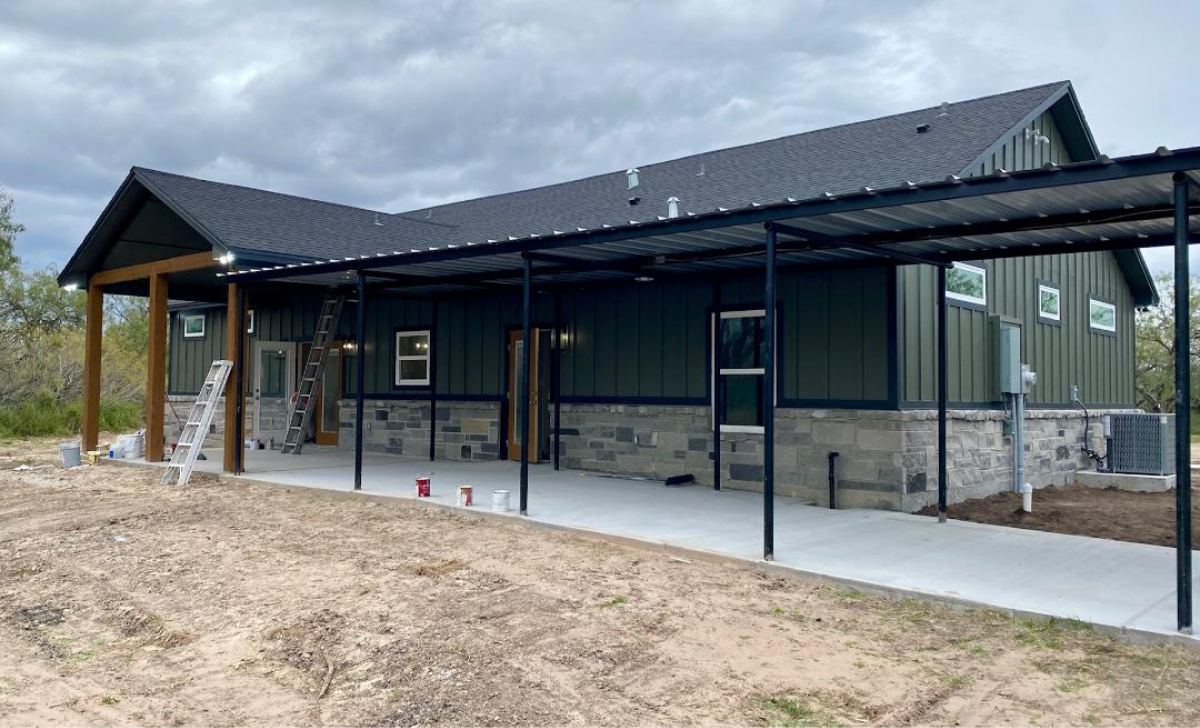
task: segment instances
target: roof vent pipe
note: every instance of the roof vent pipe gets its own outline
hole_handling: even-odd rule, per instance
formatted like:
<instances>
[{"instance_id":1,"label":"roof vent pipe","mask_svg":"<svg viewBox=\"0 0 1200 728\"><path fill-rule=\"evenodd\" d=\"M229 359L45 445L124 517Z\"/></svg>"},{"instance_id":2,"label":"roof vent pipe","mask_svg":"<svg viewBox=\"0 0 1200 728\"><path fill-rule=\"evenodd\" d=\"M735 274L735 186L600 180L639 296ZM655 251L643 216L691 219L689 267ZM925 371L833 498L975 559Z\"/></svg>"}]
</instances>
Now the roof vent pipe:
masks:
<instances>
[{"instance_id":1,"label":"roof vent pipe","mask_svg":"<svg viewBox=\"0 0 1200 728\"><path fill-rule=\"evenodd\" d=\"M627 189L635 189L639 184L639 170L636 168L627 169L626 176L627 174Z\"/></svg>"},{"instance_id":2,"label":"roof vent pipe","mask_svg":"<svg viewBox=\"0 0 1200 728\"><path fill-rule=\"evenodd\" d=\"M946 117L948 116L948 102L943 101L940 105L940 112L938 115L939 118Z\"/></svg>"},{"instance_id":3,"label":"roof vent pipe","mask_svg":"<svg viewBox=\"0 0 1200 728\"><path fill-rule=\"evenodd\" d=\"M679 215L679 198L674 196L673 196L668 199L668 218L677 218Z\"/></svg>"}]
</instances>

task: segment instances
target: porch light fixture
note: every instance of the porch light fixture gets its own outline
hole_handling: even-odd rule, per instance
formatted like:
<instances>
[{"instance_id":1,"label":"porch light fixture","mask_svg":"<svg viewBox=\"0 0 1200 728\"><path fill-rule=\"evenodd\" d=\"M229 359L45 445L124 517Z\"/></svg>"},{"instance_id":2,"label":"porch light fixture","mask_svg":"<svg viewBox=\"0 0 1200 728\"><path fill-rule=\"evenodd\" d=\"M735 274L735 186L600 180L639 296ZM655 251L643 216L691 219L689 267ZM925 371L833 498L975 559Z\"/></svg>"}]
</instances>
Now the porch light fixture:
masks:
<instances>
[{"instance_id":1,"label":"porch light fixture","mask_svg":"<svg viewBox=\"0 0 1200 728\"><path fill-rule=\"evenodd\" d=\"M74 282L71 283L68 283L62 286L62 289L69 292L79 291L79 284Z\"/></svg>"},{"instance_id":2,"label":"porch light fixture","mask_svg":"<svg viewBox=\"0 0 1200 728\"><path fill-rule=\"evenodd\" d=\"M654 282L654 277L647 275L640 275L634 278L635 282L643 283Z\"/></svg>"},{"instance_id":3,"label":"porch light fixture","mask_svg":"<svg viewBox=\"0 0 1200 728\"><path fill-rule=\"evenodd\" d=\"M226 252L215 258L220 264L228 266L234 261L234 253L230 252Z\"/></svg>"}]
</instances>

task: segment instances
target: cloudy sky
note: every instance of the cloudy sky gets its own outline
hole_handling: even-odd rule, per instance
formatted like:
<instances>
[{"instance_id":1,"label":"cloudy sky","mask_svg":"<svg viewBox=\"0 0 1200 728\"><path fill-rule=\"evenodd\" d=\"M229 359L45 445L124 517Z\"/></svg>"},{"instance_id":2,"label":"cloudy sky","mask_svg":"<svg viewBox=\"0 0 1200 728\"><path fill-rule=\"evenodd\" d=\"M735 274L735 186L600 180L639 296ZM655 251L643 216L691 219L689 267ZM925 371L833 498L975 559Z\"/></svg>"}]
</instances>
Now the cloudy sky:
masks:
<instances>
[{"instance_id":1,"label":"cloudy sky","mask_svg":"<svg viewBox=\"0 0 1200 728\"><path fill-rule=\"evenodd\" d=\"M985 2L914 0L905 3L725 0L686 2L548 2L428 0L369 3L231 0L4 1L0 21L0 182L16 199L18 220L28 227L17 248L28 267L63 264L133 164L389 211L402 210L610 171L693 153L1061 79L1072 79L1102 150L1112 156L1200 144L1200 103L1194 73L1200 62L1200 2ZM1167 250L1148 254L1155 270L1170 265Z\"/></svg>"}]
</instances>

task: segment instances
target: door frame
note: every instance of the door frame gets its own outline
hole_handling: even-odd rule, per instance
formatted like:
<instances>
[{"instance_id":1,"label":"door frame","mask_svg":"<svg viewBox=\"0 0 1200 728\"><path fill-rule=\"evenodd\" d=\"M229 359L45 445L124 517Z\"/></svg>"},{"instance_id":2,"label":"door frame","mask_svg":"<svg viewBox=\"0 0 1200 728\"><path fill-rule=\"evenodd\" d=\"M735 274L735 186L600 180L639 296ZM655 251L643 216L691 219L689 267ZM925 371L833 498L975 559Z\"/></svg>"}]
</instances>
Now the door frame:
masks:
<instances>
[{"instance_id":1,"label":"door frame","mask_svg":"<svg viewBox=\"0 0 1200 728\"><path fill-rule=\"evenodd\" d=\"M261 381L263 370L261 363L261 356L263 349L284 351L288 359L285 369L287 379L285 393L285 406L290 403L290 398L296 393L296 360L297 346L295 342L270 341L254 340L253 345L254 378L252 391L253 407L253 414L252 429L254 436L261 441L277 435L281 441L286 432L285 430L264 431L260 426L261 406Z\"/></svg>"},{"instance_id":2,"label":"door frame","mask_svg":"<svg viewBox=\"0 0 1200 728\"><path fill-rule=\"evenodd\" d=\"M325 376L331 373L329 369L330 363L328 357L336 351L337 365L334 381L338 388L338 396L336 401L340 401L345 394L343 390L344 378L345 356L343 350L344 340L335 340L330 343L330 348L326 353L326 360L321 383L314 395L316 399L316 406L313 413L315 426L314 433L316 445L338 446L339 442L339 436L340 424L331 432L324 431L322 427L324 412L324 387L327 380ZM340 423L340 411L338 421Z\"/></svg>"},{"instance_id":3,"label":"door frame","mask_svg":"<svg viewBox=\"0 0 1200 728\"><path fill-rule=\"evenodd\" d=\"M516 427L519 410L518 389L518 378L521 362L516 361L516 343L522 341L524 335L523 328L514 328L507 331L505 351L507 374L505 400L507 405L505 450L509 460L521 460L521 442L516 437ZM530 418L526 425L528 441L528 462L535 463L539 461L539 446L538 435L540 414L538 405L539 389L537 385L539 378L538 348L540 344L540 333L544 327L533 326L530 330L534 348L531 353L530 383Z\"/></svg>"}]
</instances>

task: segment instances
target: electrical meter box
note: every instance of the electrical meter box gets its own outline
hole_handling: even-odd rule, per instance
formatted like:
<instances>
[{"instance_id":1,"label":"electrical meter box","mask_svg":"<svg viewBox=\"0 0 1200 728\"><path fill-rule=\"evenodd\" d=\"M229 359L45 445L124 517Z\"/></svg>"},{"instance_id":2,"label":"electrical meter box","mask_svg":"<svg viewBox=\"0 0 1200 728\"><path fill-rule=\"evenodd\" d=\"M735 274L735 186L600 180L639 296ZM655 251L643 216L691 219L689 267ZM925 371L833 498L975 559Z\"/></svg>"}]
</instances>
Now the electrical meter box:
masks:
<instances>
[{"instance_id":1,"label":"electrical meter box","mask_svg":"<svg viewBox=\"0 0 1200 728\"><path fill-rule=\"evenodd\" d=\"M1024 393L1023 385L1021 357L1021 326L1019 321L999 316L992 316L991 321L993 334L994 368L997 400L1004 394Z\"/></svg>"}]
</instances>

